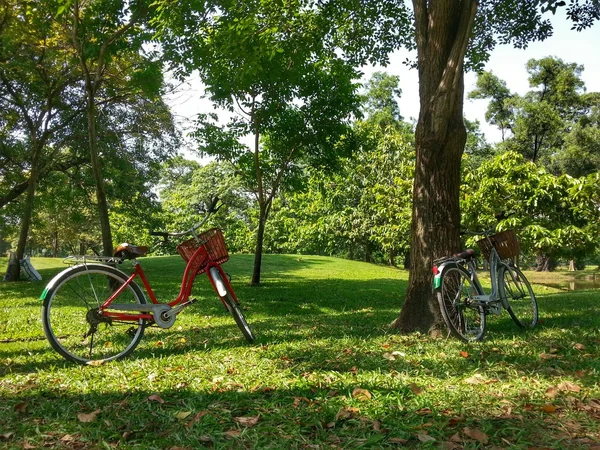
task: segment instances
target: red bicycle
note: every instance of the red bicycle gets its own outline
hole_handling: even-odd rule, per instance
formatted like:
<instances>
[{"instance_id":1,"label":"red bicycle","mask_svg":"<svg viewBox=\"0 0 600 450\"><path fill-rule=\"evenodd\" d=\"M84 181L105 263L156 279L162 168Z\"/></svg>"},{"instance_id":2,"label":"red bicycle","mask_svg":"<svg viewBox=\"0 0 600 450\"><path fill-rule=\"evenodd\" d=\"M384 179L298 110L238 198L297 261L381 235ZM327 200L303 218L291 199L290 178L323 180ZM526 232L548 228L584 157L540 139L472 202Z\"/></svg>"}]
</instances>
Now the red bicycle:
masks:
<instances>
[{"instance_id":1,"label":"red bicycle","mask_svg":"<svg viewBox=\"0 0 600 450\"><path fill-rule=\"evenodd\" d=\"M164 237L190 235L194 236L176 247L186 264L178 296L170 303L159 303L137 258L146 254L149 247L122 244L117 247L113 258L95 257L70 257L76 264L55 276L46 287L41 296L43 301L42 318L45 335L54 349L68 360L83 364L97 364L122 358L128 355L136 348L143 336L145 328L153 325L166 329L172 327L178 314L196 300L190 297L195 277L205 272L215 291L248 341L252 344L254 336L248 324L229 281L221 266L229 257L221 230L214 228L197 235L195 231L204 224L215 210L214 203L202 222L188 230L176 233L150 232L154 235ZM126 260L131 260L134 266L132 274L128 275L114 266ZM140 279L149 298L150 304L136 282L136 278Z\"/></svg>"}]
</instances>

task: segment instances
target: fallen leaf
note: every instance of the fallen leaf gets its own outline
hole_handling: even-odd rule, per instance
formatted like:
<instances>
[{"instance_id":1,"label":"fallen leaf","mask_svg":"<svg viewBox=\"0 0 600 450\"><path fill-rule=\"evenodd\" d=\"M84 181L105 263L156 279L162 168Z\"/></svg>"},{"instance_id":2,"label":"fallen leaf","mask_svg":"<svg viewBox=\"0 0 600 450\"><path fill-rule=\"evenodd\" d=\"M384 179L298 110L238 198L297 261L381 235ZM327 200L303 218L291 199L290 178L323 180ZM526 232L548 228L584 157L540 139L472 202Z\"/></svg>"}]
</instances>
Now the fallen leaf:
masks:
<instances>
[{"instance_id":1,"label":"fallen leaf","mask_svg":"<svg viewBox=\"0 0 600 450\"><path fill-rule=\"evenodd\" d=\"M421 394L424 390L423 388L414 383L410 383L409 387L412 392L416 395L417 395Z\"/></svg>"},{"instance_id":2,"label":"fallen leaf","mask_svg":"<svg viewBox=\"0 0 600 450\"><path fill-rule=\"evenodd\" d=\"M585 346L583 344L577 343L575 344L574 344L573 348L577 350L581 351L585 350Z\"/></svg>"},{"instance_id":3,"label":"fallen leaf","mask_svg":"<svg viewBox=\"0 0 600 450\"><path fill-rule=\"evenodd\" d=\"M198 439L199 441L204 442L212 442L212 437L208 435L201 435Z\"/></svg>"},{"instance_id":4,"label":"fallen leaf","mask_svg":"<svg viewBox=\"0 0 600 450\"><path fill-rule=\"evenodd\" d=\"M460 416L456 417L453 417L449 419L448 424L450 426L454 426L462 422L464 422L464 417Z\"/></svg>"},{"instance_id":5,"label":"fallen leaf","mask_svg":"<svg viewBox=\"0 0 600 450\"><path fill-rule=\"evenodd\" d=\"M408 441L407 439L399 438L392 438L388 439L389 444L390 443L399 444L403 445L408 443Z\"/></svg>"},{"instance_id":6,"label":"fallen leaf","mask_svg":"<svg viewBox=\"0 0 600 450\"><path fill-rule=\"evenodd\" d=\"M431 436L430 436L426 434L421 433L417 434L417 439L422 442L433 442L437 440Z\"/></svg>"},{"instance_id":7,"label":"fallen leaf","mask_svg":"<svg viewBox=\"0 0 600 450\"><path fill-rule=\"evenodd\" d=\"M258 416L250 417L237 417L233 420L242 426L247 427L252 427L256 425L259 421L260 417L260 415L256 415Z\"/></svg>"},{"instance_id":8,"label":"fallen leaf","mask_svg":"<svg viewBox=\"0 0 600 450\"><path fill-rule=\"evenodd\" d=\"M464 358L468 358L470 356L468 352L464 351L460 351L460 356Z\"/></svg>"},{"instance_id":9,"label":"fallen leaf","mask_svg":"<svg viewBox=\"0 0 600 450\"><path fill-rule=\"evenodd\" d=\"M539 355L540 359L546 360L551 359L558 358L558 355L555 354L543 353Z\"/></svg>"},{"instance_id":10,"label":"fallen leaf","mask_svg":"<svg viewBox=\"0 0 600 450\"><path fill-rule=\"evenodd\" d=\"M230 430L223 433L223 434L230 437L239 437L241 434L242 433L238 430Z\"/></svg>"},{"instance_id":11,"label":"fallen leaf","mask_svg":"<svg viewBox=\"0 0 600 450\"><path fill-rule=\"evenodd\" d=\"M358 373L358 368L355 366L353 366L350 370L349 368L349 372L355 375Z\"/></svg>"},{"instance_id":12,"label":"fallen leaf","mask_svg":"<svg viewBox=\"0 0 600 450\"><path fill-rule=\"evenodd\" d=\"M28 407L27 403L23 402L20 403L14 406L14 411L24 414L27 412L27 407Z\"/></svg>"},{"instance_id":13,"label":"fallen leaf","mask_svg":"<svg viewBox=\"0 0 600 450\"><path fill-rule=\"evenodd\" d=\"M372 395L368 390L360 388L355 388L352 393L352 396L358 400L364 401L366 400L370 400L372 397Z\"/></svg>"},{"instance_id":14,"label":"fallen leaf","mask_svg":"<svg viewBox=\"0 0 600 450\"><path fill-rule=\"evenodd\" d=\"M393 361L397 358L390 353L386 352L387 353L383 353L382 357L387 360L392 361Z\"/></svg>"},{"instance_id":15,"label":"fallen leaf","mask_svg":"<svg viewBox=\"0 0 600 450\"><path fill-rule=\"evenodd\" d=\"M77 440L78 439L74 436L69 434L65 434L60 440L63 442L73 442Z\"/></svg>"},{"instance_id":16,"label":"fallen leaf","mask_svg":"<svg viewBox=\"0 0 600 450\"><path fill-rule=\"evenodd\" d=\"M485 381L484 377L480 374L474 374L474 375L468 378L464 379L464 383L474 385L480 384L484 384L486 382Z\"/></svg>"},{"instance_id":17,"label":"fallen leaf","mask_svg":"<svg viewBox=\"0 0 600 450\"><path fill-rule=\"evenodd\" d=\"M358 408L352 407L342 407L338 412L335 417L335 420L354 418L359 411Z\"/></svg>"},{"instance_id":18,"label":"fallen leaf","mask_svg":"<svg viewBox=\"0 0 600 450\"><path fill-rule=\"evenodd\" d=\"M200 421L201 418L207 414L208 414L208 411L204 410L194 415L194 416L189 422L184 425L188 428L189 428L194 424Z\"/></svg>"},{"instance_id":19,"label":"fallen leaf","mask_svg":"<svg viewBox=\"0 0 600 450\"><path fill-rule=\"evenodd\" d=\"M87 365L92 366L100 366L104 364L105 362L105 360L94 360L86 363Z\"/></svg>"},{"instance_id":20,"label":"fallen leaf","mask_svg":"<svg viewBox=\"0 0 600 450\"><path fill-rule=\"evenodd\" d=\"M568 381L564 381L557 385L558 389L564 392L579 392L581 391L581 387L575 384Z\"/></svg>"},{"instance_id":21,"label":"fallen leaf","mask_svg":"<svg viewBox=\"0 0 600 450\"><path fill-rule=\"evenodd\" d=\"M556 348L551 348L549 351L550 354L554 354L558 353L559 350Z\"/></svg>"},{"instance_id":22,"label":"fallen leaf","mask_svg":"<svg viewBox=\"0 0 600 450\"><path fill-rule=\"evenodd\" d=\"M89 413L78 413L77 416L79 421L83 423L87 423L92 422L96 420L96 416L102 411L99 409Z\"/></svg>"},{"instance_id":23,"label":"fallen leaf","mask_svg":"<svg viewBox=\"0 0 600 450\"><path fill-rule=\"evenodd\" d=\"M556 406L548 404L544 404L540 409L544 412L549 413L555 413L557 410Z\"/></svg>"},{"instance_id":24,"label":"fallen leaf","mask_svg":"<svg viewBox=\"0 0 600 450\"><path fill-rule=\"evenodd\" d=\"M463 429L463 434L485 445L488 443L489 439L488 435L477 429L473 429L466 427L464 428Z\"/></svg>"},{"instance_id":25,"label":"fallen leaf","mask_svg":"<svg viewBox=\"0 0 600 450\"><path fill-rule=\"evenodd\" d=\"M164 346L164 342L159 340L154 343L154 347L160 347Z\"/></svg>"},{"instance_id":26,"label":"fallen leaf","mask_svg":"<svg viewBox=\"0 0 600 450\"><path fill-rule=\"evenodd\" d=\"M146 399L149 401L155 401L161 404L164 404L165 402L159 395L155 394L150 396Z\"/></svg>"},{"instance_id":27,"label":"fallen leaf","mask_svg":"<svg viewBox=\"0 0 600 450\"><path fill-rule=\"evenodd\" d=\"M552 399L556 397L557 393L557 391L556 387L552 386L551 386L546 390L545 394L547 397L552 398Z\"/></svg>"},{"instance_id":28,"label":"fallen leaf","mask_svg":"<svg viewBox=\"0 0 600 450\"><path fill-rule=\"evenodd\" d=\"M432 410L429 408L422 408L414 412L418 415L430 415L432 414Z\"/></svg>"},{"instance_id":29,"label":"fallen leaf","mask_svg":"<svg viewBox=\"0 0 600 450\"><path fill-rule=\"evenodd\" d=\"M8 432L6 433L0 434L0 440L7 440L11 439L14 435L14 432Z\"/></svg>"},{"instance_id":30,"label":"fallen leaf","mask_svg":"<svg viewBox=\"0 0 600 450\"><path fill-rule=\"evenodd\" d=\"M176 413L173 416L179 420L183 420L187 418L188 416L192 414L192 411L180 411Z\"/></svg>"}]
</instances>

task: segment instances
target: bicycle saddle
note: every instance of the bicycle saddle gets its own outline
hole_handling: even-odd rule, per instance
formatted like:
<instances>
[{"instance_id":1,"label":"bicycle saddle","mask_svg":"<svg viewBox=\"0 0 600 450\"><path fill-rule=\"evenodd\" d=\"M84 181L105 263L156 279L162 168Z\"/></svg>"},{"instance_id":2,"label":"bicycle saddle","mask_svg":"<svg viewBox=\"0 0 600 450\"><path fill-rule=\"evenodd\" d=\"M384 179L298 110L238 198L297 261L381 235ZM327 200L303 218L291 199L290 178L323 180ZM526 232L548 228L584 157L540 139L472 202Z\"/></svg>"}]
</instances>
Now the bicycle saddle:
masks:
<instances>
[{"instance_id":1,"label":"bicycle saddle","mask_svg":"<svg viewBox=\"0 0 600 450\"><path fill-rule=\"evenodd\" d=\"M148 246L137 246L126 243L121 243L123 244L118 245L114 253L114 257L121 257L127 259L132 259L137 257L146 255L148 251Z\"/></svg>"},{"instance_id":2,"label":"bicycle saddle","mask_svg":"<svg viewBox=\"0 0 600 450\"><path fill-rule=\"evenodd\" d=\"M467 249L467 250L454 254L453 257L466 260L471 259L475 257L476 253L475 251L471 249Z\"/></svg>"}]
</instances>

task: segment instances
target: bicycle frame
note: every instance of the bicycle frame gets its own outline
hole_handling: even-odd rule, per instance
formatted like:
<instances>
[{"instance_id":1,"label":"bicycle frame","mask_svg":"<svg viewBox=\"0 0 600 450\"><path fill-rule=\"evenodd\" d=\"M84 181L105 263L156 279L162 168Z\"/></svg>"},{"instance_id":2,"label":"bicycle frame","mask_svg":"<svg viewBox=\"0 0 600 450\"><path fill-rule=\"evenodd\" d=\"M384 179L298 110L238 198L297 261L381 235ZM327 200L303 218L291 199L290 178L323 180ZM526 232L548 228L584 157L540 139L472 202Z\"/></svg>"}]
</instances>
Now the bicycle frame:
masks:
<instances>
[{"instance_id":1,"label":"bicycle frame","mask_svg":"<svg viewBox=\"0 0 600 450\"><path fill-rule=\"evenodd\" d=\"M214 289L225 306L225 303L218 290L214 280L210 273L211 268L216 268L219 272L229 292L237 303L237 299L228 279L219 264L214 263L210 258L203 244L194 253L186 265L183 275L179 293L173 301L166 303L159 302L139 262L133 258L134 269L132 274L122 286L116 291L100 306L100 310L104 316L120 321L137 321L141 319L148 320L153 320L153 316L152 312L141 312L136 314L113 311L109 310L111 305L128 286L138 277L139 277L153 305L158 305L165 304L173 308L178 305L185 306L190 303L188 300L190 296L197 273L197 267L204 267L208 277Z\"/></svg>"},{"instance_id":2,"label":"bicycle frame","mask_svg":"<svg viewBox=\"0 0 600 450\"><path fill-rule=\"evenodd\" d=\"M500 310L499 301L506 308L505 302L499 298L499 282L498 278L500 265L506 265L501 260L495 248L492 245L489 261L490 266L489 270L492 286L490 294L474 295L473 299L490 311L496 314L500 314ZM446 265L451 262L462 264L467 270L470 276L470 280L476 288L478 292L485 292L478 277L473 260L469 261L461 258L450 257L442 262L435 273L434 285L434 289L438 289L442 274Z\"/></svg>"}]
</instances>

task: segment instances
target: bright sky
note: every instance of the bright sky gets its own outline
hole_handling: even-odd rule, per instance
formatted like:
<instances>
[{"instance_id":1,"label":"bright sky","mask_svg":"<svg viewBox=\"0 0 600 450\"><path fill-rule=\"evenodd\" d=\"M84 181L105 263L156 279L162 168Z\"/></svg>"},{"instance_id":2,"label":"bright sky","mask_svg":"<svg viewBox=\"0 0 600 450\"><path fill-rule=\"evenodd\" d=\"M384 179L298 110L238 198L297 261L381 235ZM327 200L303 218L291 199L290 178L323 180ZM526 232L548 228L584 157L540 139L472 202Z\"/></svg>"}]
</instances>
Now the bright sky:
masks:
<instances>
[{"instance_id":1,"label":"bright sky","mask_svg":"<svg viewBox=\"0 0 600 450\"><path fill-rule=\"evenodd\" d=\"M547 56L557 57L568 63L576 63L584 66L582 77L588 92L600 92L600 24L597 23L589 29L579 32L570 29L571 25L567 20L563 12L551 17L554 28L554 35L545 41L533 43L526 49L516 49L511 46L499 46L493 52L485 69L492 72L506 83L511 91L522 95L529 90L528 77L525 66L529 59L540 59ZM398 51L391 56L389 66L385 68L364 67L365 82L375 70L382 70L399 77L403 93L400 102L400 110L406 121L418 117L419 108L417 71L409 69L401 62L407 58L416 59L406 51ZM204 94L197 78L181 88L180 93L170 98L169 102L184 127L195 114L214 111L208 100L199 98ZM479 120L487 141L494 142L501 140L500 131L487 124L484 117L487 106L487 100L466 100L464 106L465 117L470 120ZM465 94L475 88L476 74L468 73L465 80Z\"/></svg>"}]
</instances>

